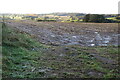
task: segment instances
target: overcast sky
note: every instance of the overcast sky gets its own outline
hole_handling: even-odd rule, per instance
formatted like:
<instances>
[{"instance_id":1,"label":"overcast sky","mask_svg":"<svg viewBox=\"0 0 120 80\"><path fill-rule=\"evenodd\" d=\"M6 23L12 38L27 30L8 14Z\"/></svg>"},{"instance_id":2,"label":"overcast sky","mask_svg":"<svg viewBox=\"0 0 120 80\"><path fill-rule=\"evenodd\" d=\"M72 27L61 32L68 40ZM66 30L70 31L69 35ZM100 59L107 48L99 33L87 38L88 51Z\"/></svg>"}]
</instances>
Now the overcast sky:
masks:
<instances>
[{"instance_id":1,"label":"overcast sky","mask_svg":"<svg viewBox=\"0 0 120 80\"><path fill-rule=\"evenodd\" d=\"M35 13L39 14L44 13L62 12L75 12L84 13L99 14L117 14L118 12L118 1L120 1L120 0L1 0L0 3L1 3L0 6L0 13Z\"/></svg>"}]
</instances>

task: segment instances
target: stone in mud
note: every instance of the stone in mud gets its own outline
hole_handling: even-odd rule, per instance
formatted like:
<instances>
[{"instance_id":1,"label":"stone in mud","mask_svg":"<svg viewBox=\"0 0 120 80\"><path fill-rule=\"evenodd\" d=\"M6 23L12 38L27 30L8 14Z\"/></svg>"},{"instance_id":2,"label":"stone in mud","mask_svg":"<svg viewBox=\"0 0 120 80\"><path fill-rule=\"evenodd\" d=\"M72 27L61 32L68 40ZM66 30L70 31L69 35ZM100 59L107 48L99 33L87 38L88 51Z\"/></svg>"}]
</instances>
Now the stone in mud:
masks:
<instances>
[{"instance_id":1,"label":"stone in mud","mask_svg":"<svg viewBox=\"0 0 120 80\"><path fill-rule=\"evenodd\" d=\"M52 51L55 51L55 48L52 48Z\"/></svg>"},{"instance_id":2,"label":"stone in mud","mask_svg":"<svg viewBox=\"0 0 120 80\"><path fill-rule=\"evenodd\" d=\"M77 38L77 36L72 36L73 38Z\"/></svg>"},{"instance_id":3,"label":"stone in mud","mask_svg":"<svg viewBox=\"0 0 120 80\"><path fill-rule=\"evenodd\" d=\"M55 37L55 35L51 35L51 37Z\"/></svg>"},{"instance_id":4,"label":"stone in mud","mask_svg":"<svg viewBox=\"0 0 120 80\"><path fill-rule=\"evenodd\" d=\"M43 44L45 44L45 42L40 42Z\"/></svg>"},{"instance_id":5,"label":"stone in mud","mask_svg":"<svg viewBox=\"0 0 120 80\"><path fill-rule=\"evenodd\" d=\"M90 44L90 46L95 46L95 44Z\"/></svg>"}]
</instances>

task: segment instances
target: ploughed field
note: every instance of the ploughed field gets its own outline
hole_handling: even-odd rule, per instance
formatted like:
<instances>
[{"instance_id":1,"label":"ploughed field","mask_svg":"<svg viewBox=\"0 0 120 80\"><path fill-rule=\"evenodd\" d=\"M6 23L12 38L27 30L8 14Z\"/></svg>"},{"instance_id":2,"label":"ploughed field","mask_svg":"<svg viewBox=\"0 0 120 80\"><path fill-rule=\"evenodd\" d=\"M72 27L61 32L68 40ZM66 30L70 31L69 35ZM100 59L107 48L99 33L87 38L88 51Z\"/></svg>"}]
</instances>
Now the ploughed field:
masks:
<instances>
[{"instance_id":1,"label":"ploughed field","mask_svg":"<svg viewBox=\"0 0 120 80\"><path fill-rule=\"evenodd\" d=\"M16 21L12 22L9 22L7 23L21 30L31 34L37 37L40 42L46 44L55 45L53 46L64 45L72 45L89 46L101 46L118 45L118 37L120 34L118 34L118 24L116 23L70 23L54 22L40 22L24 21Z\"/></svg>"},{"instance_id":2,"label":"ploughed field","mask_svg":"<svg viewBox=\"0 0 120 80\"><path fill-rule=\"evenodd\" d=\"M15 47L11 48L11 46L7 45L7 50L6 47L7 42L3 41L6 43L5 45L5 49L6 51L3 50L3 52L9 52L11 51L12 58L9 59L17 58L15 59L20 58L18 60L14 60L13 61L11 66L10 66L6 63L7 66L3 67L3 72L4 72L3 76L6 77L28 78L47 78L45 77L52 78L116 78L120 77L118 67L119 69L118 60L119 56L118 55L118 35L119 37L118 30L118 24L116 23L78 23L48 22L38 22L26 20L18 21L14 21L10 20L12 21L8 21L5 23L11 27L17 28L17 29L22 32L16 32L24 35L24 32L28 33L37 40L34 42L29 41L30 38L27 39L28 43L32 45L29 45L34 47L27 48L21 47L26 50L24 51L18 50L12 51L15 49L19 49L19 47L15 48ZM14 46L14 44L16 37L18 38L18 42L22 40L23 39L20 37L16 36L18 34L13 33L9 35L15 35L15 39L11 36L9 37ZM26 55L21 58L20 56L19 58L20 53ZM26 43L22 42L22 44L24 43L25 45L29 47ZM38 44L36 45L38 46L34 46L34 43ZM41 43L35 43L39 41ZM13 38L13 42L11 39L12 38ZM9 30L8 33L10 33Z\"/></svg>"}]
</instances>

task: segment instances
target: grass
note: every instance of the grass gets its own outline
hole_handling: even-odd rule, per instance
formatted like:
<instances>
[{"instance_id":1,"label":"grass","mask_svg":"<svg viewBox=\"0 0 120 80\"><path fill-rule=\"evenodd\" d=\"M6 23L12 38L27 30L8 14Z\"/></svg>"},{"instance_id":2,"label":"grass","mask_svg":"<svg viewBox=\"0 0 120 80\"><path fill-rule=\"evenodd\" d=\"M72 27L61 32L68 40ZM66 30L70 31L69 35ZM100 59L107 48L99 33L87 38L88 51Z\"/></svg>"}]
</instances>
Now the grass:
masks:
<instances>
[{"instance_id":1,"label":"grass","mask_svg":"<svg viewBox=\"0 0 120 80\"><path fill-rule=\"evenodd\" d=\"M52 68L56 71L58 75L55 77L61 77L59 76L71 78L72 77L90 78L115 78L120 77L120 75L116 72L118 72L118 68L113 68L114 65L109 64L105 64L101 61L100 61L96 58L89 54L94 52L96 51L96 55L97 54L100 56L105 55L102 57L109 56L107 57L105 58L109 59L110 57L110 60L112 56L110 56L112 54L109 54L108 50L109 48L113 48L113 51L117 49L117 48L112 46L108 48L106 47L88 47L72 46L66 46L70 49L66 52L67 51L64 51L66 55L67 56L63 56L62 59L59 59L59 55L57 56L54 55L56 54L49 54L52 56L45 56L49 59L43 61L46 62L50 62L46 64L48 66ZM94 73L98 76L92 75L88 75L89 72L96 72ZM99 51L96 50L100 50L98 49L103 49L102 53L106 53L107 54L103 54ZM113 59L111 60L115 60L117 57L117 55L119 53L114 53L115 56L116 54L116 57ZM58 48L54 49L57 51L60 49ZM101 76L97 75L99 74L103 74ZM76 50L70 50L74 48Z\"/></svg>"},{"instance_id":2,"label":"grass","mask_svg":"<svg viewBox=\"0 0 120 80\"><path fill-rule=\"evenodd\" d=\"M116 19L116 17L112 17L108 18L105 19L107 19L116 21L120 21L120 20Z\"/></svg>"},{"instance_id":3,"label":"grass","mask_svg":"<svg viewBox=\"0 0 120 80\"><path fill-rule=\"evenodd\" d=\"M30 35L23 32L21 32L17 30L15 30L10 28L4 24L2 24L2 29L3 33L2 38L2 48L3 52L2 50L3 58L3 77L6 78L14 77L17 78L32 78L37 76L41 76L42 75L38 72L31 72L31 68L34 67L39 66L41 65L36 63L38 63L37 58L39 58L40 55L42 55L42 52L36 48L39 48L44 49L48 47L46 46L45 46L32 39Z\"/></svg>"}]
</instances>

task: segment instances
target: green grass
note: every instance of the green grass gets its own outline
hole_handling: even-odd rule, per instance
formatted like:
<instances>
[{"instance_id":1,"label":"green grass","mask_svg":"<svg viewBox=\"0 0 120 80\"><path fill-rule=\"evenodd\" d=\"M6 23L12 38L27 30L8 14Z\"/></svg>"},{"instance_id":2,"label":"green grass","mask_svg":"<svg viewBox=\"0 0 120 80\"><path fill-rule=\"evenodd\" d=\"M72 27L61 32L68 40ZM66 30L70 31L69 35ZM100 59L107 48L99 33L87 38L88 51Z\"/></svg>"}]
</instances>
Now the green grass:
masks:
<instances>
[{"instance_id":1,"label":"green grass","mask_svg":"<svg viewBox=\"0 0 120 80\"><path fill-rule=\"evenodd\" d=\"M105 19L107 19L116 21L120 21L120 20L116 19L116 17L112 17L108 18Z\"/></svg>"},{"instance_id":2,"label":"green grass","mask_svg":"<svg viewBox=\"0 0 120 80\"><path fill-rule=\"evenodd\" d=\"M30 35L23 32L21 32L17 30L12 29L7 26L4 24L1 26L3 27L2 30L3 31L2 38L2 46L3 62L3 77L6 78L14 77L17 78L34 78L38 76L40 76L42 75L38 72L34 72L30 71L33 70L30 68L34 67L41 66L40 64L36 64L38 63L37 58L39 58L40 55L42 55L42 50L48 47L49 46L45 46L37 42L36 40L32 39ZM42 49L40 52L39 48Z\"/></svg>"}]
</instances>

